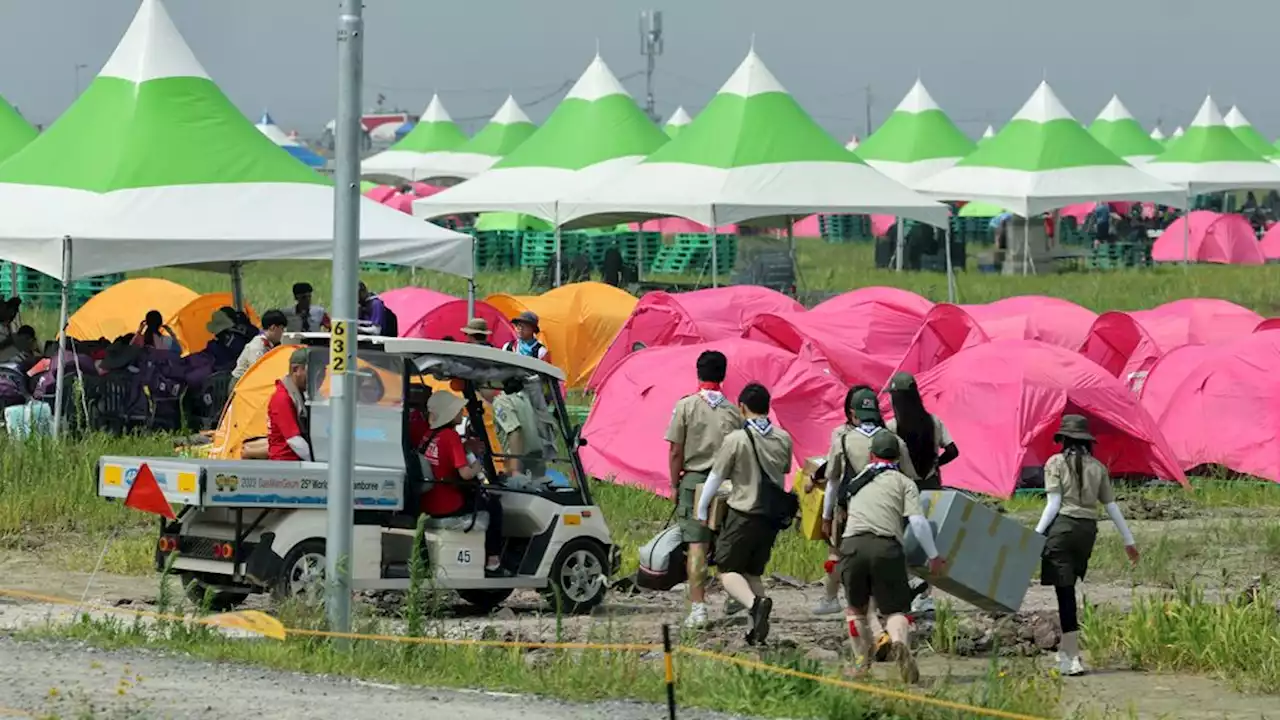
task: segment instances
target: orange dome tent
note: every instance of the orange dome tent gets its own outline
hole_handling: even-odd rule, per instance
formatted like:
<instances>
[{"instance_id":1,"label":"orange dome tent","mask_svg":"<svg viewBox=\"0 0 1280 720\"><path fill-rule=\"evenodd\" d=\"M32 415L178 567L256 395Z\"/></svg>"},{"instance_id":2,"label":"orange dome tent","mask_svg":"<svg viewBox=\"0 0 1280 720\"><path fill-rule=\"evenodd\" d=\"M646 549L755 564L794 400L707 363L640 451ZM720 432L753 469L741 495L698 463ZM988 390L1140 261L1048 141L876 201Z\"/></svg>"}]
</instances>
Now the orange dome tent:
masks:
<instances>
[{"instance_id":1,"label":"orange dome tent","mask_svg":"<svg viewBox=\"0 0 1280 720\"><path fill-rule=\"evenodd\" d=\"M215 313L221 308L233 306L233 300L230 292L210 293L199 296L168 317L167 323L182 346L184 355L199 352L213 339L214 333L209 330L208 326ZM245 312L254 326L260 326L261 320L251 305L245 303Z\"/></svg>"},{"instance_id":2,"label":"orange dome tent","mask_svg":"<svg viewBox=\"0 0 1280 720\"><path fill-rule=\"evenodd\" d=\"M112 340L123 335L136 332L146 313L153 309L159 311L162 317L169 318L200 296L183 285L168 280L153 278L133 278L114 285L94 296L70 317L67 330L69 336L77 340L90 341L105 338Z\"/></svg>"},{"instance_id":3,"label":"orange dome tent","mask_svg":"<svg viewBox=\"0 0 1280 720\"><path fill-rule=\"evenodd\" d=\"M208 456L213 459L240 459L242 447L246 441L267 436L267 404L275 389L275 381L288 374L290 354L299 346L281 345L269 351L250 367L236 384L213 437Z\"/></svg>"},{"instance_id":4,"label":"orange dome tent","mask_svg":"<svg viewBox=\"0 0 1280 720\"><path fill-rule=\"evenodd\" d=\"M548 347L552 362L564 372L568 390L584 387L612 342L635 308L638 300L627 292L606 284L591 281L566 285L538 296L491 295L484 300L510 318L526 310L538 314L541 328L540 340Z\"/></svg>"}]
</instances>

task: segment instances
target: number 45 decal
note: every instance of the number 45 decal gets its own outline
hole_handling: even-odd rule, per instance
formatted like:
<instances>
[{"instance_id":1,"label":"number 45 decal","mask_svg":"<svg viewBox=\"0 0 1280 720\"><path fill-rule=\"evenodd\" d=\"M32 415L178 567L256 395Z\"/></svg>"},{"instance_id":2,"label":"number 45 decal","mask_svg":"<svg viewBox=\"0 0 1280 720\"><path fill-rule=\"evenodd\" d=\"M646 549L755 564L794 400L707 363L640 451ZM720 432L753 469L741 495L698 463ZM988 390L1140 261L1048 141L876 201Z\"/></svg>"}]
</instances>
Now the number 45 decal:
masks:
<instances>
[{"instance_id":1,"label":"number 45 decal","mask_svg":"<svg viewBox=\"0 0 1280 720\"><path fill-rule=\"evenodd\" d=\"M459 550L456 559L457 564L462 565L470 565L472 562L472 558L470 550Z\"/></svg>"}]
</instances>

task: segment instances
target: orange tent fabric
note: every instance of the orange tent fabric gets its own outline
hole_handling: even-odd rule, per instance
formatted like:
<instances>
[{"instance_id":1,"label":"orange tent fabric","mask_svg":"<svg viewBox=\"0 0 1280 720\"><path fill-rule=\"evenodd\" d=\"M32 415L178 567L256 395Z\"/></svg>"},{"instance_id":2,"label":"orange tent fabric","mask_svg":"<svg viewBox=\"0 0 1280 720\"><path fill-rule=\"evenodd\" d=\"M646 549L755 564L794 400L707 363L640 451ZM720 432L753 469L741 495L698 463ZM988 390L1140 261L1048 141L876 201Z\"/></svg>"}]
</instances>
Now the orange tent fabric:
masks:
<instances>
[{"instance_id":1,"label":"orange tent fabric","mask_svg":"<svg viewBox=\"0 0 1280 720\"><path fill-rule=\"evenodd\" d=\"M267 404L275 389L275 381L288 374L290 354L299 346L281 345L269 351L250 367L236 384L214 435L209 454L211 459L240 459L242 446L247 440L267 436Z\"/></svg>"},{"instance_id":2,"label":"orange tent fabric","mask_svg":"<svg viewBox=\"0 0 1280 720\"><path fill-rule=\"evenodd\" d=\"M528 309L538 315L541 328L540 340L547 346L553 363L565 373L567 389L584 388L596 367L638 303L638 299L626 292L610 285L594 282L585 282L566 285L538 296L491 295L484 300L510 318Z\"/></svg>"},{"instance_id":3,"label":"orange tent fabric","mask_svg":"<svg viewBox=\"0 0 1280 720\"><path fill-rule=\"evenodd\" d=\"M168 280L153 278L133 278L110 287L93 297L69 318L68 335L77 340L90 341L102 338L112 339L136 332L146 313L153 309L159 311L162 317L169 318L200 296L186 287Z\"/></svg>"},{"instance_id":4,"label":"orange tent fabric","mask_svg":"<svg viewBox=\"0 0 1280 720\"><path fill-rule=\"evenodd\" d=\"M167 323L182 346L184 355L199 352L213 339L213 334L207 327L213 316L220 308L233 306L232 294L228 292L210 293L198 296L168 317ZM252 306L246 303L245 311L255 326L260 326L260 319Z\"/></svg>"}]
</instances>

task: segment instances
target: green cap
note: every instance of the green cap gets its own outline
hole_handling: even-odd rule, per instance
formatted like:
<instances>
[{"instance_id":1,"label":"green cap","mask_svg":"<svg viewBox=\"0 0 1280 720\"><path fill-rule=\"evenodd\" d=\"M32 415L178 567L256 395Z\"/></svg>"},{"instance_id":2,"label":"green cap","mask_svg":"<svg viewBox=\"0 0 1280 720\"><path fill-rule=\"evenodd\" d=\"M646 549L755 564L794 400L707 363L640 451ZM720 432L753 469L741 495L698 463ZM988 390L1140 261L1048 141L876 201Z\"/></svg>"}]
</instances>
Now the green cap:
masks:
<instances>
[{"instance_id":1,"label":"green cap","mask_svg":"<svg viewBox=\"0 0 1280 720\"><path fill-rule=\"evenodd\" d=\"M290 356L290 367L301 365L305 367L308 363L309 351L304 348L300 348L293 351Z\"/></svg>"},{"instance_id":2,"label":"green cap","mask_svg":"<svg viewBox=\"0 0 1280 720\"><path fill-rule=\"evenodd\" d=\"M916 387L916 381L914 377L910 372L900 371L894 374L890 381L888 389L891 391L905 391Z\"/></svg>"},{"instance_id":3,"label":"green cap","mask_svg":"<svg viewBox=\"0 0 1280 720\"><path fill-rule=\"evenodd\" d=\"M870 390L860 390L854 393L852 400L852 409L854 418L860 421L865 421L880 420L882 416L880 411L878 399L875 392Z\"/></svg>"},{"instance_id":4,"label":"green cap","mask_svg":"<svg viewBox=\"0 0 1280 720\"><path fill-rule=\"evenodd\" d=\"M891 461L899 459L900 455L899 439L895 434L887 430L881 430L872 437L871 446L871 454L877 458L884 460Z\"/></svg>"},{"instance_id":5,"label":"green cap","mask_svg":"<svg viewBox=\"0 0 1280 720\"><path fill-rule=\"evenodd\" d=\"M1064 438L1068 438L1092 442L1094 438L1089 431L1087 418L1079 415L1069 414L1063 416L1059 430L1055 433L1054 440L1061 443Z\"/></svg>"}]
</instances>

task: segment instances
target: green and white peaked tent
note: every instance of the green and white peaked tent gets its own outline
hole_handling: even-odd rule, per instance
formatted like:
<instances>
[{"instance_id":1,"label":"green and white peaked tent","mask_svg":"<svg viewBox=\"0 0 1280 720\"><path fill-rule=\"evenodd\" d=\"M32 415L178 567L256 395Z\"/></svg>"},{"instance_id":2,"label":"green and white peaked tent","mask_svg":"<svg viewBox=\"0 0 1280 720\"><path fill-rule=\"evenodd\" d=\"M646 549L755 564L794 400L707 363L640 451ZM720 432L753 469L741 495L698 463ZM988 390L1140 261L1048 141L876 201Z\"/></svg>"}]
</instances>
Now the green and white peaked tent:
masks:
<instances>
[{"instance_id":1,"label":"green and white peaked tent","mask_svg":"<svg viewBox=\"0 0 1280 720\"><path fill-rule=\"evenodd\" d=\"M441 178L466 180L477 176L491 167L502 158L523 144L537 129L513 97L509 96L484 128L472 138L455 150L424 153L408 160L412 163L411 169L400 168L399 173L390 173L394 177L411 177L421 180ZM370 167L376 167L376 156L363 163L362 170L367 176ZM390 150L380 155L389 155Z\"/></svg>"},{"instance_id":2,"label":"green and white peaked tent","mask_svg":"<svg viewBox=\"0 0 1280 720\"><path fill-rule=\"evenodd\" d=\"M1089 132L1105 147L1117 155L1136 165L1146 163L1163 152L1164 148L1161 144L1148 135L1117 96L1114 95L1089 128Z\"/></svg>"},{"instance_id":3,"label":"green and white peaked tent","mask_svg":"<svg viewBox=\"0 0 1280 720\"><path fill-rule=\"evenodd\" d=\"M688 114L682 106L679 106L665 124L663 128L664 132L671 138L675 138L681 131L686 126L692 122L692 118Z\"/></svg>"},{"instance_id":4,"label":"green and white peaked tent","mask_svg":"<svg viewBox=\"0 0 1280 720\"><path fill-rule=\"evenodd\" d=\"M562 220L578 225L594 225L668 216L683 217L710 227L743 222L790 226L791 221L816 213L887 213L905 216L939 226L947 224L948 209L879 174L820 127L787 92L752 50L698 117L675 138L635 166L562 202Z\"/></svg>"},{"instance_id":5,"label":"green and white peaked tent","mask_svg":"<svg viewBox=\"0 0 1280 720\"><path fill-rule=\"evenodd\" d=\"M334 190L328 179L300 163L264 135L225 97L192 53L159 0L144 0L115 52L76 102L48 129L0 166L0 257L67 281L94 275L177 265L228 265L239 262L280 259L332 259ZM361 200L361 258L429 268L468 277L472 275L472 238L409 218L396 210Z\"/></svg>"},{"instance_id":6,"label":"green and white peaked tent","mask_svg":"<svg viewBox=\"0 0 1280 720\"><path fill-rule=\"evenodd\" d=\"M985 144L951 168L924 181L918 189L938 199L975 201L998 205L1024 218L1080 202L1112 200L1152 201L1181 207L1184 197L1179 190L1147 175L1100 144L1067 110L1047 83L1042 83L1010 122Z\"/></svg>"},{"instance_id":7,"label":"green and white peaked tent","mask_svg":"<svg viewBox=\"0 0 1280 720\"><path fill-rule=\"evenodd\" d=\"M996 135L996 131L992 125L988 125L982 134L976 145L981 146Z\"/></svg>"},{"instance_id":8,"label":"green and white peaked tent","mask_svg":"<svg viewBox=\"0 0 1280 720\"><path fill-rule=\"evenodd\" d=\"M438 95L433 95L428 105L410 132L389 148L364 160L361 165L361 175L389 184L397 184L404 181L416 182L438 177L421 172L439 160L440 154L457 149L467 142L467 137L453 121Z\"/></svg>"},{"instance_id":9,"label":"green and white peaked tent","mask_svg":"<svg viewBox=\"0 0 1280 720\"><path fill-rule=\"evenodd\" d=\"M1158 125L1157 127L1153 128L1149 135L1152 140L1160 143L1162 153L1166 146L1165 144L1166 137Z\"/></svg>"},{"instance_id":10,"label":"green and white peaked tent","mask_svg":"<svg viewBox=\"0 0 1280 720\"><path fill-rule=\"evenodd\" d=\"M1183 126L1177 126L1170 136L1166 140L1166 146L1176 140L1182 137L1185 133Z\"/></svg>"},{"instance_id":11,"label":"green and white peaked tent","mask_svg":"<svg viewBox=\"0 0 1280 720\"><path fill-rule=\"evenodd\" d=\"M39 132L22 117L4 98L0 95L0 164L21 149L38 136Z\"/></svg>"},{"instance_id":12,"label":"green and white peaked tent","mask_svg":"<svg viewBox=\"0 0 1280 720\"><path fill-rule=\"evenodd\" d=\"M914 187L922 180L952 166L976 148L975 143L961 132L935 102L921 81L917 80L906 96L881 126L856 148L857 155L878 171L904 185Z\"/></svg>"},{"instance_id":13,"label":"green and white peaked tent","mask_svg":"<svg viewBox=\"0 0 1280 720\"><path fill-rule=\"evenodd\" d=\"M1277 151L1250 123L1237 106L1232 106L1224 118L1225 125L1248 147L1265 158L1272 159L1277 155Z\"/></svg>"},{"instance_id":14,"label":"green and white peaked tent","mask_svg":"<svg viewBox=\"0 0 1280 720\"><path fill-rule=\"evenodd\" d=\"M668 138L638 107L598 54L562 101L539 129L513 152L474 179L413 203L416 216L437 217L456 214L502 211L532 215L558 226L563 223L560 201L580 188L591 188L621 170L635 164L666 142Z\"/></svg>"},{"instance_id":15,"label":"green and white peaked tent","mask_svg":"<svg viewBox=\"0 0 1280 720\"><path fill-rule=\"evenodd\" d=\"M1280 168L1246 145L1225 123L1223 116L1211 97L1206 97L1190 127L1182 136L1172 140L1165 152L1143 167L1144 171L1182 188L1190 196L1228 190L1253 189L1280 189Z\"/></svg>"}]
</instances>

